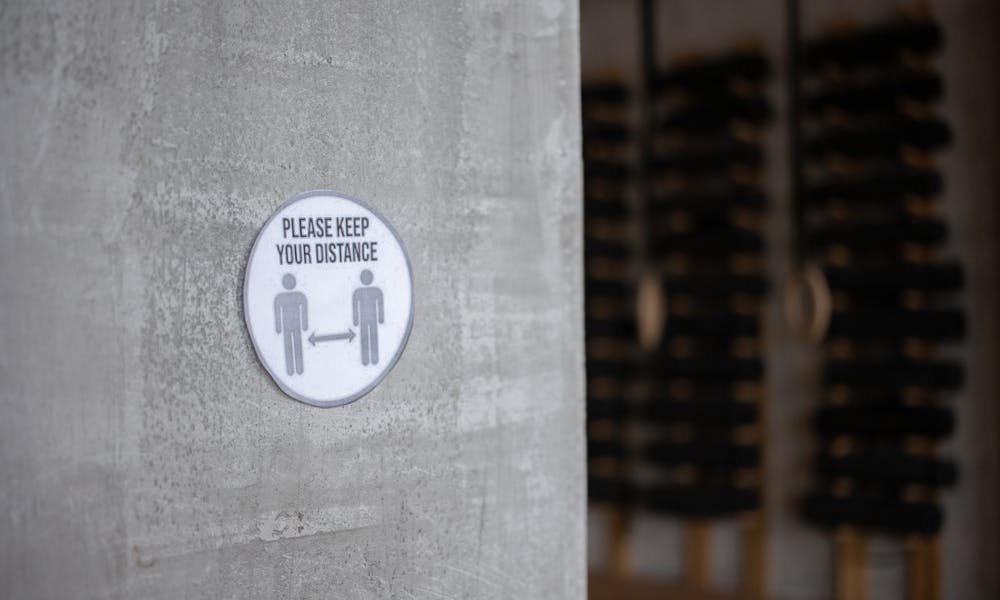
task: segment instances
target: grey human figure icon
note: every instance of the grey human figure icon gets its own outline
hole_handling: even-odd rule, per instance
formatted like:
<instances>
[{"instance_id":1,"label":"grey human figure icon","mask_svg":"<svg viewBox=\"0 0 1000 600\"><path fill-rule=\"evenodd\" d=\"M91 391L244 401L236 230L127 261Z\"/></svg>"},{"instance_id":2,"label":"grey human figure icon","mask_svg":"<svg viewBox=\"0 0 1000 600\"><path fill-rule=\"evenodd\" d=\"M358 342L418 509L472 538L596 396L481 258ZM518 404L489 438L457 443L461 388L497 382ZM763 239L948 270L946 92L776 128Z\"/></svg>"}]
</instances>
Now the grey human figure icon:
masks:
<instances>
[{"instance_id":1,"label":"grey human figure icon","mask_svg":"<svg viewBox=\"0 0 1000 600\"><path fill-rule=\"evenodd\" d=\"M364 269L359 277L364 287L359 287L354 291L352 301L353 324L359 327L361 340L361 361L364 366L378 364L379 360L378 345L378 325L384 322L384 303L383 294L380 288L371 286L373 275L370 270Z\"/></svg>"},{"instance_id":2,"label":"grey human figure icon","mask_svg":"<svg viewBox=\"0 0 1000 600\"><path fill-rule=\"evenodd\" d=\"M288 291L278 293L274 300L275 324L277 334L284 333L284 344L287 374L291 376L295 373L302 374L304 370L302 339L302 332L308 328L308 303L305 294L300 291L292 291L296 285L296 279L292 274L286 273L282 279L282 285Z\"/></svg>"}]
</instances>

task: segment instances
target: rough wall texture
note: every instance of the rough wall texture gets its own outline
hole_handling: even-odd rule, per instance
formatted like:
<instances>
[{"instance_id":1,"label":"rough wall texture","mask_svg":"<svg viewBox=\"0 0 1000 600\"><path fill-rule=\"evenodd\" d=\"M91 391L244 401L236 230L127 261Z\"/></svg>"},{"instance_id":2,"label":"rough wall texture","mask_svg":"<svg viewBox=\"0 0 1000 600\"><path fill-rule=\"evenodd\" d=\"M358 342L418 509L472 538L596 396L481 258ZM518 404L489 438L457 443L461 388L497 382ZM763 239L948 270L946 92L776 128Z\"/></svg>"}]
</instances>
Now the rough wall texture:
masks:
<instances>
[{"instance_id":1,"label":"rough wall texture","mask_svg":"<svg viewBox=\"0 0 1000 600\"><path fill-rule=\"evenodd\" d=\"M570 0L439 2L340 1L139 3L11 0L0 5L0 574L0 597L21 598L580 598L584 592L584 482L577 8ZM242 323L240 292L244 263L257 228L286 196L326 186L365 199L394 222L411 254L415 283L415 322L408 348L389 378L369 396L347 407L323 411L281 395L257 362Z\"/></svg>"}]
</instances>

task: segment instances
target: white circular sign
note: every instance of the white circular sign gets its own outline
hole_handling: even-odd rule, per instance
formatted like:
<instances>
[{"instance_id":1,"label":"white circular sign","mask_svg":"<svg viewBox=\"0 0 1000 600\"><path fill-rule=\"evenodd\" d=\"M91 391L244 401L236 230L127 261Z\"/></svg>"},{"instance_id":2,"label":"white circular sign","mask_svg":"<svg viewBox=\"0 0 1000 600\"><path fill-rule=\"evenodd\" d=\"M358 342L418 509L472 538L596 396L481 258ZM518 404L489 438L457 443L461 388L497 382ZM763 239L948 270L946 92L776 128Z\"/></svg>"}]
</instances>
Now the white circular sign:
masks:
<instances>
[{"instance_id":1,"label":"white circular sign","mask_svg":"<svg viewBox=\"0 0 1000 600\"><path fill-rule=\"evenodd\" d=\"M245 319L257 356L280 388L293 398L322 408L348 404L372 390L394 366L406 345L412 324L412 275L408 258L399 236L382 216L361 202L331 191L322 190L303 193L284 203L262 227L253 246L246 269L243 294Z\"/></svg>"}]
</instances>

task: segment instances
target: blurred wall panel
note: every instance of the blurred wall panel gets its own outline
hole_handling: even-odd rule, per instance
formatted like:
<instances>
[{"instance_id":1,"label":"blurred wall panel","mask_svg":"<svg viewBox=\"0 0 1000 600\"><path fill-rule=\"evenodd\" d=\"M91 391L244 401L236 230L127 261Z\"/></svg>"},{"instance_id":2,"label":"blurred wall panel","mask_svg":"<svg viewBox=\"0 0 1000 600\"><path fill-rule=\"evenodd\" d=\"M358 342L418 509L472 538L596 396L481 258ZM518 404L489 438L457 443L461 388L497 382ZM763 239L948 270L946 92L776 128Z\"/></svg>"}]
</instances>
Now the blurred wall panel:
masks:
<instances>
[{"instance_id":1,"label":"blurred wall panel","mask_svg":"<svg viewBox=\"0 0 1000 600\"><path fill-rule=\"evenodd\" d=\"M946 38L940 66L946 85L942 116L954 127L954 141L942 155L941 165L948 185L941 206L952 233L946 253L964 263L968 273L967 292L963 300L970 324L968 341L956 348L957 358L966 364L968 381L955 401L958 429L947 451L958 459L963 476L958 488L945 493L946 521L944 532L944 596L953 599L1000 597L1000 510L1000 479L998 351L997 198L1000 187L1000 46L995 35L1000 29L1000 5L989 0L938 0L928 3L944 29ZM772 294L768 317L767 357L769 394L769 415L767 504L769 519L771 589L777 598L831 598L831 551L827 534L804 523L798 503L807 486L813 449L810 421L819 387L819 355L792 335L781 316L780 294ZM785 2L778 0L744 0L738 1L656 0L658 41L657 56L661 64L682 52L715 52L754 38L774 58L775 74L769 92L778 117L766 134L767 189L772 200L767 223L770 276L779 284L787 278L793 265L789 255L790 215L785 103ZM637 86L639 49L638 2L611 0L581 0L581 68L586 81L615 69ZM672 520L641 514L635 521L633 564L636 574L675 579L680 570L680 541ZM803 35L816 36L835 19L854 18L860 25L889 19L899 7L914 4L887 0L802 0ZM897 597L902 581L902 552L897 543L878 539L870 565L874 599ZM722 583L736 578L737 548L719 536L716 578ZM590 565L602 565L606 525L600 512L591 511Z\"/></svg>"}]
</instances>

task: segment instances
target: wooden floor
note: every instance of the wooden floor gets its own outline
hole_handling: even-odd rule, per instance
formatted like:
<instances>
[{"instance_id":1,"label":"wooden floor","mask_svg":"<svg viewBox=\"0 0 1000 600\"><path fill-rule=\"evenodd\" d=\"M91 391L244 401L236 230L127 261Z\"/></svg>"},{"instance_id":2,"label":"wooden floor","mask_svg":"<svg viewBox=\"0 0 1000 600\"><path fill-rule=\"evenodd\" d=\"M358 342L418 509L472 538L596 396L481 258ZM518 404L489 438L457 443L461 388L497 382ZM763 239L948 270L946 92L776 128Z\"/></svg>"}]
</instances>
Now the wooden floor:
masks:
<instances>
[{"instance_id":1,"label":"wooden floor","mask_svg":"<svg viewBox=\"0 0 1000 600\"><path fill-rule=\"evenodd\" d=\"M746 600L743 596L733 593L709 593L687 590L679 585L650 580L632 579L622 579L606 574L591 573L588 578L589 591L588 600Z\"/></svg>"}]
</instances>

